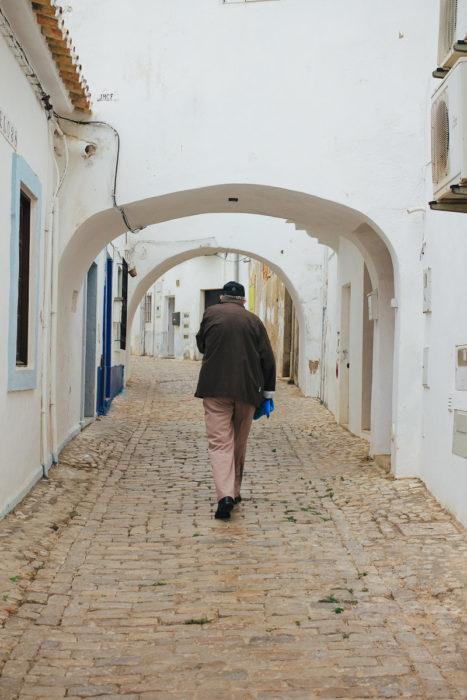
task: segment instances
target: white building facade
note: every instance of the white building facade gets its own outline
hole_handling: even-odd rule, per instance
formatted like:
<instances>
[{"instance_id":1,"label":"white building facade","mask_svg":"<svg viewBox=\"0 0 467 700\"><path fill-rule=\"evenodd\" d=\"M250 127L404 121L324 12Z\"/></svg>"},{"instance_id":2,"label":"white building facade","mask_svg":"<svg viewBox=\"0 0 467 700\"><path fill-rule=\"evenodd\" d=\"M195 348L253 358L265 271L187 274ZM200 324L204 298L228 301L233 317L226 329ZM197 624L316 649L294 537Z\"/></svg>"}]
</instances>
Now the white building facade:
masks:
<instances>
[{"instance_id":1,"label":"white building facade","mask_svg":"<svg viewBox=\"0 0 467 700\"><path fill-rule=\"evenodd\" d=\"M104 353L107 400L121 387L128 372L129 345L121 347L122 309L129 329L146 291L173 267L192 258L226 252L263 260L284 280L300 317L299 384L305 393L323 398L340 422L369 439L371 454L384 455L395 477L419 476L454 516L467 521L467 454L463 454L462 412L467 409L462 381L462 346L467 343L467 321L459 303L467 244L464 214L430 211L428 201L432 199L430 97L439 84L431 74L437 63L439 7L437 0L392 3L375 7L366 0L320 4L295 0L224 2L217 0L142 0L134 12L121 2L78 0L66 17L93 93L92 124L57 121L66 135L67 149L56 137L59 172L67 171L59 193L58 249L53 273L57 278L57 331L51 371L44 384L57 387L51 424L57 450L83 425L83 393L92 391L83 379L86 348L87 309L100 302L89 295L89 271L95 260L103 276L111 243L115 248L114 264L137 272L127 279L127 299L123 301L118 285L107 298L112 314L111 352L101 353L104 340L96 311L96 373ZM49 145L34 172L46 168L45 182L54 182ZM25 414L27 424L40 412L40 392ZM16 500L20 481L8 485L8 503ZM9 196L4 197L1 216L10 217ZM30 3L20 0L15 7L30 13ZM430 310L426 310L428 279L431 291ZM77 121L89 121L90 117L74 112ZM6 402L16 401L5 389ZM194 329L190 309L189 335ZM12 310L4 322L12 324Z\"/></svg>"},{"instance_id":2,"label":"white building facade","mask_svg":"<svg viewBox=\"0 0 467 700\"><path fill-rule=\"evenodd\" d=\"M204 256L188 260L170 269L151 286L144 296L135 314L132 325L131 350L133 354L148 355L155 357L172 357L178 359L202 359L196 345L196 336L206 307L216 302L224 284L228 281L236 279L248 290L248 260L238 254L214 253L209 256Z\"/></svg>"}]
</instances>

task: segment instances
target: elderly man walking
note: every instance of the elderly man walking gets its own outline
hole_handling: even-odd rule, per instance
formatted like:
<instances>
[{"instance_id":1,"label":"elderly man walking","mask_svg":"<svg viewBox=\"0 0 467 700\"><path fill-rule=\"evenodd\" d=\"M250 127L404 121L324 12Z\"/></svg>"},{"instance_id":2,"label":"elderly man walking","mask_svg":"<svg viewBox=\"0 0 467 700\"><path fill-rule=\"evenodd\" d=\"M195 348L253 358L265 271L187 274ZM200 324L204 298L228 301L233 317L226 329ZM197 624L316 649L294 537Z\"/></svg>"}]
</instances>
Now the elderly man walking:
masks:
<instances>
[{"instance_id":1,"label":"elderly man walking","mask_svg":"<svg viewBox=\"0 0 467 700\"><path fill-rule=\"evenodd\" d=\"M218 503L215 518L228 519L235 504L241 502L241 488L247 441L255 410L264 400L274 397L276 375L275 360L266 329L258 317L245 309L245 291L243 285L236 282L229 282L224 285L219 304L208 307L205 312L196 338L199 351L204 354L195 396L203 399L207 437Z\"/></svg>"}]
</instances>

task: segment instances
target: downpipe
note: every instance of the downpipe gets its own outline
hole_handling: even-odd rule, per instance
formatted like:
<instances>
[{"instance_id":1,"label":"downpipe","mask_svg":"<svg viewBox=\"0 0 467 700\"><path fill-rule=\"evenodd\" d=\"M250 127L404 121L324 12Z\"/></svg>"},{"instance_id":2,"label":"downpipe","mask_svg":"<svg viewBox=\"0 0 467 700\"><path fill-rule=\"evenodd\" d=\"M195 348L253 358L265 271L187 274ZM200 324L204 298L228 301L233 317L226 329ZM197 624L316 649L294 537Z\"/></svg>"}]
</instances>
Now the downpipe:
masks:
<instances>
[{"instance_id":1,"label":"downpipe","mask_svg":"<svg viewBox=\"0 0 467 700\"><path fill-rule=\"evenodd\" d=\"M57 425L56 398L57 347L57 307L58 285L58 247L57 243L58 235L52 235L52 268L51 301L50 321L51 325L50 364L50 422L51 444L52 458L53 464L58 464ZM56 227L59 217L59 209L56 203L54 214L54 224Z\"/></svg>"},{"instance_id":2,"label":"downpipe","mask_svg":"<svg viewBox=\"0 0 467 700\"><path fill-rule=\"evenodd\" d=\"M50 244L51 257L50 324L50 392L49 411L52 463L57 464L58 460L57 419L56 400L57 392L57 383L56 379L57 369L57 315L58 283L59 239L58 235L59 217L59 208L58 195L62 186L68 170L69 162L69 151L66 137L57 123L54 128L63 141L65 152L65 166L53 198L51 238Z\"/></svg>"},{"instance_id":3,"label":"downpipe","mask_svg":"<svg viewBox=\"0 0 467 700\"><path fill-rule=\"evenodd\" d=\"M41 312L42 343L41 352L41 462L44 478L48 478L49 463L48 442L48 366L49 354L48 350L51 279L49 282L49 274L51 271L51 262L52 258L51 247L51 239L53 228L55 193L54 191L51 201L44 238L44 253L43 296ZM54 154L53 161L55 167L57 187L60 180L60 175L57 161ZM49 126L49 138L51 133L51 144L53 153L53 133L54 129Z\"/></svg>"}]
</instances>

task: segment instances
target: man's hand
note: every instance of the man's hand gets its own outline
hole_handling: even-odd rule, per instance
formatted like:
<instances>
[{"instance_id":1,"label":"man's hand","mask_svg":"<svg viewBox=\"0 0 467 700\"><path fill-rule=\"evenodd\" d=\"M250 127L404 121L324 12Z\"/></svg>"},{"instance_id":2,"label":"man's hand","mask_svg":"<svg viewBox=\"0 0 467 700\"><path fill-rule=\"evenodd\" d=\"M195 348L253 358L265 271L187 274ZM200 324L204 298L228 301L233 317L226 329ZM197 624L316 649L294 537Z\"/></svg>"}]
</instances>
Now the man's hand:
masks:
<instances>
[{"instance_id":1,"label":"man's hand","mask_svg":"<svg viewBox=\"0 0 467 700\"><path fill-rule=\"evenodd\" d=\"M256 420L265 415L269 418L270 414L274 409L274 402L272 398L270 399L265 399L260 407L256 409L253 419Z\"/></svg>"}]
</instances>

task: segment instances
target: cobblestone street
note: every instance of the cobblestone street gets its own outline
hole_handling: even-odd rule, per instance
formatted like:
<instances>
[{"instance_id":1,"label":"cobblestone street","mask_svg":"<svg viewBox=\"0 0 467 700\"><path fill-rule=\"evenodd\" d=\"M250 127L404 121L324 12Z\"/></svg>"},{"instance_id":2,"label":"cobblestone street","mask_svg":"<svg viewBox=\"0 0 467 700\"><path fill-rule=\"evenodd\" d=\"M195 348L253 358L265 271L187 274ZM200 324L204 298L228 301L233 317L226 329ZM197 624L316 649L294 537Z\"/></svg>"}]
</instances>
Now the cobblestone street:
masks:
<instances>
[{"instance_id":1,"label":"cobblestone street","mask_svg":"<svg viewBox=\"0 0 467 700\"><path fill-rule=\"evenodd\" d=\"M215 494L208 461L201 401L193 398L199 363L133 358L133 375L126 392L117 398L109 415L89 426L64 450L48 481L41 480L21 505L0 523L0 620L0 698L57 698L196 699L430 698L467 698L465 622L466 541L464 530L436 502L417 478L395 481L367 457L368 445L336 425L331 415L316 400L303 398L297 387L279 382L275 414L254 424L249 442L242 503L235 508L231 521L214 520Z\"/></svg>"}]
</instances>

